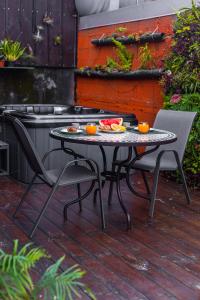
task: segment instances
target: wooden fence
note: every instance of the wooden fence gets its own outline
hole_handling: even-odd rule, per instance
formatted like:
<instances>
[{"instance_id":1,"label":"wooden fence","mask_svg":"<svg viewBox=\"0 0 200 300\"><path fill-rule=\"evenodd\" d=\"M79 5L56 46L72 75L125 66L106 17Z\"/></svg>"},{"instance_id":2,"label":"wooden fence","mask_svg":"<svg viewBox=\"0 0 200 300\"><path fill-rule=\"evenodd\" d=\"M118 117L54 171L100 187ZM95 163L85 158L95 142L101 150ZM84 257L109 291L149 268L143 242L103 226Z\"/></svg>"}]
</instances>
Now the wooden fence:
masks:
<instances>
[{"instance_id":1,"label":"wooden fence","mask_svg":"<svg viewBox=\"0 0 200 300\"><path fill-rule=\"evenodd\" d=\"M74 0L0 0L0 39L7 37L12 39L21 41L24 46L30 45L33 50L36 61L34 65L50 67L72 67L75 65L76 23L76 16ZM41 42L36 42L33 35L37 33L37 26L41 26L44 28L39 32L43 39ZM50 21L54 22L49 25L43 21L45 17Z\"/></svg>"}]
</instances>

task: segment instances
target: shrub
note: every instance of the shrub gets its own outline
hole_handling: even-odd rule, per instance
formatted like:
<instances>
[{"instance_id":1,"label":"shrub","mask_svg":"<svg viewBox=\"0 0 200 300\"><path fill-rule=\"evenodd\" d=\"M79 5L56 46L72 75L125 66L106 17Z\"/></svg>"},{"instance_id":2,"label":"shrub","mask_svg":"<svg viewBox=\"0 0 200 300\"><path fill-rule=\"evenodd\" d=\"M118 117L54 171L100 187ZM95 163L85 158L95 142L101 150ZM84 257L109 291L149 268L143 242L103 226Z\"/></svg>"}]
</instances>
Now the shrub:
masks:
<instances>
[{"instance_id":1,"label":"shrub","mask_svg":"<svg viewBox=\"0 0 200 300\"><path fill-rule=\"evenodd\" d=\"M184 167L186 174L192 178L197 178L196 185L200 184L200 115L200 8L195 5L194 1L192 1L192 9L183 9L178 12L176 21L174 25L174 41L172 47L171 53L165 61L165 70L166 70L161 82L163 84L165 92L165 100L164 107L167 109L187 111L195 111L199 113L195 121L189 140L186 151L184 162Z\"/></svg>"}]
</instances>

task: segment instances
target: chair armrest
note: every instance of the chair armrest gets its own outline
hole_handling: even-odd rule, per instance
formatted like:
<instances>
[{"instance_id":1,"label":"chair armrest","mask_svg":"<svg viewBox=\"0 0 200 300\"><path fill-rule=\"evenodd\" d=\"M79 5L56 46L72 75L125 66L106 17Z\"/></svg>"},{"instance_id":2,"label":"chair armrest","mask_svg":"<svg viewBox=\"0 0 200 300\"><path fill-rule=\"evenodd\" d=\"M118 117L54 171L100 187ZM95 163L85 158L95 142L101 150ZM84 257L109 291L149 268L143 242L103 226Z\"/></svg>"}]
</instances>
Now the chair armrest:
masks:
<instances>
[{"instance_id":1,"label":"chair armrest","mask_svg":"<svg viewBox=\"0 0 200 300\"><path fill-rule=\"evenodd\" d=\"M76 157L80 156L72 150L73 149L67 148L62 149L64 148L56 148L54 149L53 149L45 153L42 159L43 164L44 163L48 156L52 153L58 151L65 151L65 153L66 153L75 157Z\"/></svg>"},{"instance_id":2,"label":"chair armrest","mask_svg":"<svg viewBox=\"0 0 200 300\"><path fill-rule=\"evenodd\" d=\"M160 151L158 155L157 160L160 160L162 158L163 154L165 154L167 152L173 152L175 156L175 157L179 155L178 154L176 150L172 150L168 149L169 150L164 150Z\"/></svg>"},{"instance_id":3,"label":"chair armrest","mask_svg":"<svg viewBox=\"0 0 200 300\"><path fill-rule=\"evenodd\" d=\"M66 164L65 165L60 173L60 175L58 177L57 181L58 183L60 179L63 175L67 169L68 168L72 165L80 162L87 162L90 166L92 171L95 172L94 164L96 168L96 173L99 179L100 179L100 172L98 164L93 160L91 159L86 158L82 158L80 159L75 159L71 161Z\"/></svg>"},{"instance_id":4,"label":"chair armrest","mask_svg":"<svg viewBox=\"0 0 200 300\"><path fill-rule=\"evenodd\" d=\"M157 158L156 161L156 165L155 169L158 168L159 168L162 156L167 152L172 152L174 155L178 165L179 163L181 166L181 162L179 158L178 153L176 150L172 150L168 149L170 150L163 150L159 153Z\"/></svg>"}]
</instances>

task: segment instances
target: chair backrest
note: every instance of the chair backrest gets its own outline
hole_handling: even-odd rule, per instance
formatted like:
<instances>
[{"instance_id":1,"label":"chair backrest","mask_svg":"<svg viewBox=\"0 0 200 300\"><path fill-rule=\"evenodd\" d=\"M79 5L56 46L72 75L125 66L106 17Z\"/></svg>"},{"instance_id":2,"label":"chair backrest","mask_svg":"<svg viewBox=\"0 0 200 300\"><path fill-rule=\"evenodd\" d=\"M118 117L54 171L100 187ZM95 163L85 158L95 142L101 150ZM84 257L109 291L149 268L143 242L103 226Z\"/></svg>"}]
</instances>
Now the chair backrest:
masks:
<instances>
[{"instance_id":1,"label":"chair backrest","mask_svg":"<svg viewBox=\"0 0 200 300\"><path fill-rule=\"evenodd\" d=\"M182 162L184 155L189 135L195 118L197 114L196 112L176 111L169 110L165 110L161 109L158 113L155 120L153 127L159 129L170 131L176 134L177 136L177 141L171 144L164 145L159 148L159 151L165 149L169 149L176 150L178 153L180 159Z\"/></svg>"},{"instance_id":2,"label":"chair backrest","mask_svg":"<svg viewBox=\"0 0 200 300\"><path fill-rule=\"evenodd\" d=\"M4 114L6 120L8 120L12 125L17 136L19 142L22 148L27 159L29 164L33 171L39 175L43 175L46 179L46 171L42 162L39 156L31 138L27 130L20 120L18 118L14 117L7 113Z\"/></svg>"}]
</instances>

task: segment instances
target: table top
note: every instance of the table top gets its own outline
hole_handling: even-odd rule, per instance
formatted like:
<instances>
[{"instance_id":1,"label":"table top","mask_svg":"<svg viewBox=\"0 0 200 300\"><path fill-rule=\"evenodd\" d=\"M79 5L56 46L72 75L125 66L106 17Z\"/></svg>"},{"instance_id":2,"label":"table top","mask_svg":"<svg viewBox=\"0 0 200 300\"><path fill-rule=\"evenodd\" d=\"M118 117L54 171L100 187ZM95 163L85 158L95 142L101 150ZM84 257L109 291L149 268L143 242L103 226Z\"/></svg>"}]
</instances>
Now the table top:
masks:
<instances>
[{"instance_id":1,"label":"table top","mask_svg":"<svg viewBox=\"0 0 200 300\"><path fill-rule=\"evenodd\" d=\"M177 140L177 138L175 134L171 132L162 130L155 129L151 129L148 134L142 134L135 130L130 129L125 132L121 133L109 133L99 132L95 135L87 135L84 131L80 134L66 133L61 131L67 127L54 128L56 129L51 130L50 135L52 138L63 141L72 143L87 144L93 145L112 146L149 146L167 144L171 143Z\"/></svg>"}]
</instances>

